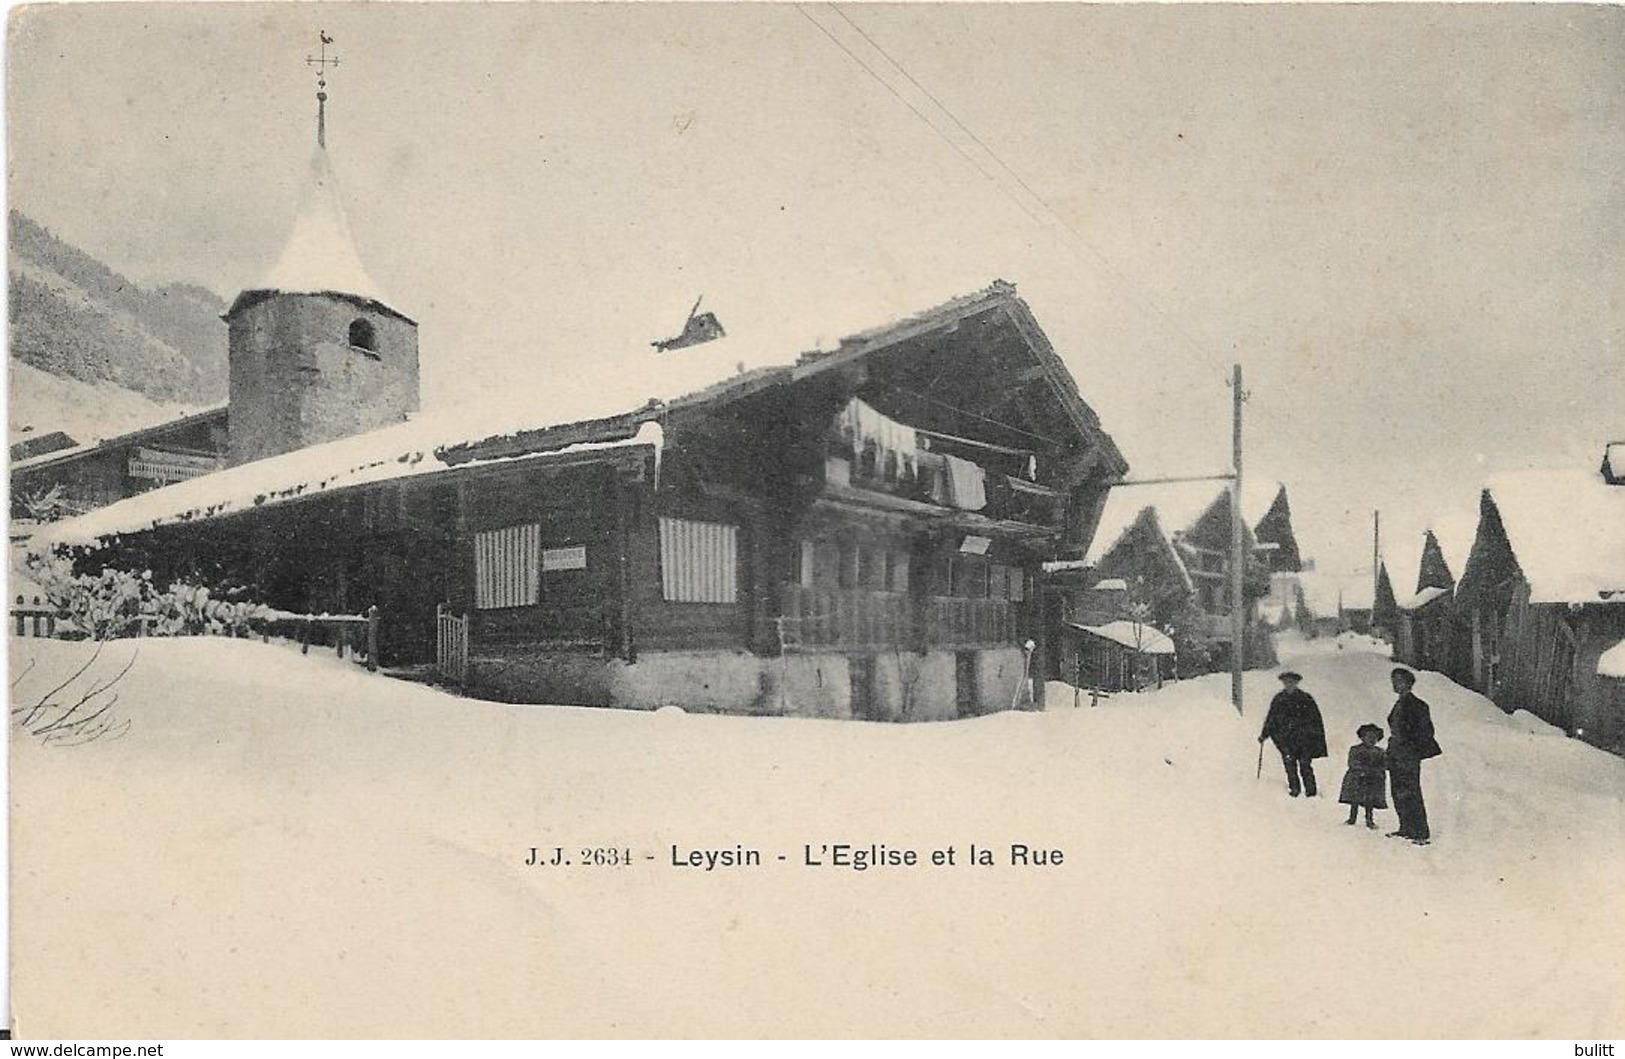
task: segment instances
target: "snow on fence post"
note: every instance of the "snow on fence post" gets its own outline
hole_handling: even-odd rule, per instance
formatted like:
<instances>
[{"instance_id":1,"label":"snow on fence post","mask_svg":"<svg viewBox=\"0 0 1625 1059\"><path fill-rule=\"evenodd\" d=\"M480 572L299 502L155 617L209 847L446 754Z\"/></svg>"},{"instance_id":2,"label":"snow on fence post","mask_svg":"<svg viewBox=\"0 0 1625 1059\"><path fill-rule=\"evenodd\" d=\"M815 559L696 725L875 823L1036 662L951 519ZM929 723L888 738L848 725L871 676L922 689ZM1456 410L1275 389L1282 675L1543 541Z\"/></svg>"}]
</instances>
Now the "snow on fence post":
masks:
<instances>
[{"instance_id":1,"label":"snow on fence post","mask_svg":"<svg viewBox=\"0 0 1625 1059\"><path fill-rule=\"evenodd\" d=\"M366 613L367 623L366 640L367 668L369 672L377 672L379 617L379 609L375 603L369 607Z\"/></svg>"}]
</instances>

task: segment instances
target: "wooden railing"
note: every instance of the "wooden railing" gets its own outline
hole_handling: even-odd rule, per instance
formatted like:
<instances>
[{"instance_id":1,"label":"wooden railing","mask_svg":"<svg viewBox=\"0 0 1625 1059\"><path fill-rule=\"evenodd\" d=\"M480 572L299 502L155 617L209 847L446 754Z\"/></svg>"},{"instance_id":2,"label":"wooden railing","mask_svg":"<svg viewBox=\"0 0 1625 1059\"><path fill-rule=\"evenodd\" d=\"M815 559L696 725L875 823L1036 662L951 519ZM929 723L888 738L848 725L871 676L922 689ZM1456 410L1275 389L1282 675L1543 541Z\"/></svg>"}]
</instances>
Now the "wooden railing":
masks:
<instances>
[{"instance_id":1,"label":"wooden railing","mask_svg":"<svg viewBox=\"0 0 1625 1059\"><path fill-rule=\"evenodd\" d=\"M781 617L779 625L783 649L875 649L900 645L907 646L912 640L912 617L907 593L894 592L809 588L796 585L784 585L781 592Z\"/></svg>"},{"instance_id":2,"label":"wooden railing","mask_svg":"<svg viewBox=\"0 0 1625 1059\"><path fill-rule=\"evenodd\" d=\"M931 597L927 602L927 637L930 644L936 646L963 646L1016 643L1016 610L1009 599L985 598Z\"/></svg>"},{"instance_id":3,"label":"wooden railing","mask_svg":"<svg viewBox=\"0 0 1625 1059\"><path fill-rule=\"evenodd\" d=\"M376 671L378 667L378 643L380 616L379 608L375 605L360 615L304 614L278 611L254 623L261 626L262 639L269 639L269 627L277 625L292 625L298 627L302 653L308 654L313 631L325 626L332 631L335 650L340 659L344 658L347 649L352 650L358 660L364 659L368 671Z\"/></svg>"}]
</instances>

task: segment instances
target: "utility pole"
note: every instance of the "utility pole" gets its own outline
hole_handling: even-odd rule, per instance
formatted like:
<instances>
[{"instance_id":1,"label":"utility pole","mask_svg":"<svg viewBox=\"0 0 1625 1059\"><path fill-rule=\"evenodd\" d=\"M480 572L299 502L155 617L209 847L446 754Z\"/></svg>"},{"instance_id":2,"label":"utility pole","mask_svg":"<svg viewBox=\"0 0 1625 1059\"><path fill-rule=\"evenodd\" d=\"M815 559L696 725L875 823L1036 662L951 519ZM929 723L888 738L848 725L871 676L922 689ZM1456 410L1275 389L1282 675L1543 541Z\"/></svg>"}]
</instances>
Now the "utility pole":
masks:
<instances>
[{"instance_id":1,"label":"utility pole","mask_svg":"<svg viewBox=\"0 0 1625 1059\"><path fill-rule=\"evenodd\" d=\"M1373 564L1372 568L1373 584L1373 619L1375 616L1375 611L1378 586L1380 582L1380 510L1373 510Z\"/></svg>"},{"instance_id":2,"label":"utility pole","mask_svg":"<svg viewBox=\"0 0 1625 1059\"><path fill-rule=\"evenodd\" d=\"M1233 472L1231 512L1231 571L1230 582L1231 604L1231 692L1232 704L1239 714L1243 713L1243 683L1245 623L1245 606L1243 595L1245 564L1242 500L1243 470L1242 431L1242 405L1244 397L1241 364L1233 365Z\"/></svg>"}]
</instances>

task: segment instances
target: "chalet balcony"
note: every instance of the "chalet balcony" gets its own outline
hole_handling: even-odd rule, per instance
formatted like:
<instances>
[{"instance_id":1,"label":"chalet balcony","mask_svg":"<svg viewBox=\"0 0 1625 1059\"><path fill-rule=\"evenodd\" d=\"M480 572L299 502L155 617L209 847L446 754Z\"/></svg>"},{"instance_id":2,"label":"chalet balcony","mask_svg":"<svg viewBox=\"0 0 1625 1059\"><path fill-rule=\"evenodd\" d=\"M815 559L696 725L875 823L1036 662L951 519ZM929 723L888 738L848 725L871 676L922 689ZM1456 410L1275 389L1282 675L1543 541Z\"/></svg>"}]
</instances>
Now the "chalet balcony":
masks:
<instances>
[{"instance_id":1,"label":"chalet balcony","mask_svg":"<svg viewBox=\"0 0 1625 1059\"><path fill-rule=\"evenodd\" d=\"M784 584L780 594L784 649L789 650L864 651L894 649L981 647L1017 643L1016 605L1010 600L995 598L914 597L905 592L815 588Z\"/></svg>"},{"instance_id":2,"label":"chalet balcony","mask_svg":"<svg viewBox=\"0 0 1625 1059\"><path fill-rule=\"evenodd\" d=\"M1013 644L1017 642L1016 608L1011 600L995 598L930 597L927 601L927 642L933 647L965 647Z\"/></svg>"},{"instance_id":3,"label":"chalet balcony","mask_svg":"<svg viewBox=\"0 0 1625 1059\"><path fill-rule=\"evenodd\" d=\"M782 643L786 650L877 650L895 646L910 647L914 642L911 600L907 593L898 592L813 588L785 584L781 589Z\"/></svg>"}]
</instances>

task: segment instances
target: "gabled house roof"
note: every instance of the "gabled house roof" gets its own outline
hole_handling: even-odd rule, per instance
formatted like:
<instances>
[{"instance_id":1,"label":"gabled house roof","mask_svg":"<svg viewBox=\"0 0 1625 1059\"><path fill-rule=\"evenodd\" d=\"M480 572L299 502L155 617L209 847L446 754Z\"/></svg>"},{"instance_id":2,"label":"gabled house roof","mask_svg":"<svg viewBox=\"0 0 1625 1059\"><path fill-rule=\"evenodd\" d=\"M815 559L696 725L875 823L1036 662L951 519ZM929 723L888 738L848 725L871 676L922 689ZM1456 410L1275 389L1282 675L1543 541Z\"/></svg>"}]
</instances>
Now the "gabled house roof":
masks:
<instances>
[{"instance_id":1,"label":"gabled house roof","mask_svg":"<svg viewBox=\"0 0 1625 1059\"><path fill-rule=\"evenodd\" d=\"M1131 522L1112 535L1097 531L1083 566L1089 568L1097 567L1121 546L1125 546L1134 534L1139 533L1164 555L1170 565L1176 572L1185 591L1195 592L1194 581L1180 551L1175 545L1171 535L1165 530L1156 506L1146 505L1136 512Z\"/></svg>"},{"instance_id":2,"label":"gabled house roof","mask_svg":"<svg viewBox=\"0 0 1625 1059\"><path fill-rule=\"evenodd\" d=\"M1560 469L1519 472L1496 477L1484 490L1484 503L1498 518L1513 557L1530 588L1531 603L1568 603L1625 602L1625 488L1608 484L1597 471ZM1489 553L1487 517L1481 517L1477 538L1462 583L1483 578L1474 569Z\"/></svg>"},{"instance_id":3,"label":"gabled house roof","mask_svg":"<svg viewBox=\"0 0 1625 1059\"><path fill-rule=\"evenodd\" d=\"M791 383L855 362L873 352L939 330L952 330L971 316L1001 312L1022 333L1072 424L1101 451L1110 471L1125 472L1126 464L1010 283L999 282L887 325L852 334L826 349L774 346L751 334L733 335L668 354L642 349L631 360L578 358L534 399L426 414L410 422L241 465L126 499L80 517L50 526L36 536L36 544L89 544L115 535L141 532L162 525L227 515L362 485L496 461L622 445L660 443L646 430L676 411L733 400L773 386Z\"/></svg>"},{"instance_id":4,"label":"gabled house roof","mask_svg":"<svg viewBox=\"0 0 1625 1059\"><path fill-rule=\"evenodd\" d=\"M55 450L11 463L10 470L13 475L68 463L114 449L159 439L169 433L216 421L225 423L228 412L227 407L222 405L104 439Z\"/></svg>"},{"instance_id":5,"label":"gabled house roof","mask_svg":"<svg viewBox=\"0 0 1625 1059\"><path fill-rule=\"evenodd\" d=\"M1091 565L1099 563L1141 518L1147 508L1154 509L1158 528L1168 540L1195 527L1215 505L1228 502L1228 488L1212 482L1185 482L1138 486L1117 486L1109 492L1086 559Z\"/></svg>"}]
</instances>

